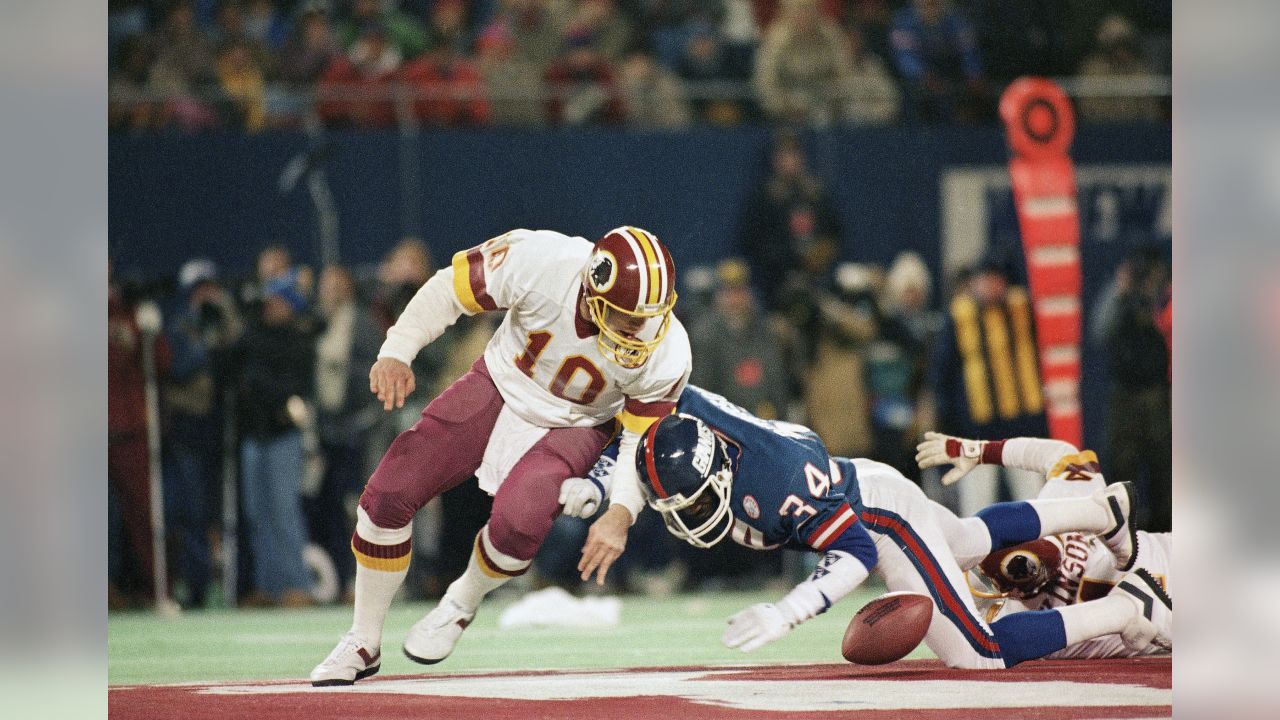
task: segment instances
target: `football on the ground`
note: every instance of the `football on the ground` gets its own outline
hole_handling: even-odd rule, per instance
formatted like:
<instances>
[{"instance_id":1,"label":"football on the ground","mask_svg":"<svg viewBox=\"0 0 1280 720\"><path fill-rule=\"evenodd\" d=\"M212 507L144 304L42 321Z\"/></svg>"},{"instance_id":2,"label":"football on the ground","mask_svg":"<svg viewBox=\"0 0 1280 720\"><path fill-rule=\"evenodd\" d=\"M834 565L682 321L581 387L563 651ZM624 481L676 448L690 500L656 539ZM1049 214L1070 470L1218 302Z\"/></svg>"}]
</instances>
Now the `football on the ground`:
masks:
<instances>
[{"instance_id":1,"label":"football on the ground","mask_svg":"<svg viewBox=\"0 0 1280 720\"><path fill-rule=\"evenodd\" d=\"M842 656L850 662L866 665L886 664L901 659L915 649L924 638L929 628L933 611L933 602L928 596L904 591L888 593L869 602L855 614L844 635L842 646Z\"/></svg>"}]
</instances>

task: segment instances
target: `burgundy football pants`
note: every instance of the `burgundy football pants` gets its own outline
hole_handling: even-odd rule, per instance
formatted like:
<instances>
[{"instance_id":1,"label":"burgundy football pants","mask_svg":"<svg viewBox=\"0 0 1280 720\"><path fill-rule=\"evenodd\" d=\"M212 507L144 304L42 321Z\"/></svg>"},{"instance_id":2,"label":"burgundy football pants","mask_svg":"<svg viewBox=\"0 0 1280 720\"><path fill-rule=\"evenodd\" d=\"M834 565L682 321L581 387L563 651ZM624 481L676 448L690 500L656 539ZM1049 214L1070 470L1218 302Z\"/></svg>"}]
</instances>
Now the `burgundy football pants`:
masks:
<instances>
[{"instance_id":1,"label":"burgundy football pants","mask_svg":"<svg viewBox=\"0 0 1280 720\"><path fill-rule=\"evenodd\" d=\"M359 501L377 527L392 529L406 527L424 504L476 474L492 431L504 402L481 356L470 370L424 408L420 421L397 437L374 471ZM559 487L566 478L586 476L610 438L609 424L595 427L552 428L515 465L495 495L489 524L489 540L499 552L523 560L532 560L560 511Z\"/></svg>"}]
</instances>

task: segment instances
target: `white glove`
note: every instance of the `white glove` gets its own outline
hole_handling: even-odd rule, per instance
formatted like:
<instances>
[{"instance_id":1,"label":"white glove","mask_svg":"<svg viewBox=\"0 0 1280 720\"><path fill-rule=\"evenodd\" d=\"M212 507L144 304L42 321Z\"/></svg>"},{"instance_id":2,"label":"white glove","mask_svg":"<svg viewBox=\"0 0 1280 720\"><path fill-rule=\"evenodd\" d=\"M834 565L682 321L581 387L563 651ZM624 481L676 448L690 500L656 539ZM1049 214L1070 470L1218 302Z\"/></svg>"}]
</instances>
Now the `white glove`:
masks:
<instances>
[{"instance_id":1,"label":"white glove","mask_svg":"<svg viewBox=\"0 0 1280 720\"><path fill-rule=\"evenodd\" d=\"M980 463L986 441L972 440L953 437L934 432L925 432L925 440L917 445L916 462L921 469L950 464L953 468L945 473L941 479L943 486L954 484Z\"/></svg>"},{"instance_id":2,"label":"white glove","mask_svg":"<svg viewBox=\"0 0 1280 720\"><path fill-rule=\"evenodd\" d=\"M595 514L603 498L603 490L600 484L592 479L584 478L569 478L562 482L559 497L559 501L563 506L562 514L573 517L590 518Z\"/></svg>"},{"instance_id":3,"label":"white glove","mask_svg":"<svg viewBox=\"0 0 1280 720\"><path fill-rule=\"evenodd\" d=\"M736 648L744 652L750 652L787 634L793 627L792 623L785 618L783 612L773 603L758 603L743 610L729 618L728 625L722 637L723 644L730 648Z\"/></svg>"}]
</instances>

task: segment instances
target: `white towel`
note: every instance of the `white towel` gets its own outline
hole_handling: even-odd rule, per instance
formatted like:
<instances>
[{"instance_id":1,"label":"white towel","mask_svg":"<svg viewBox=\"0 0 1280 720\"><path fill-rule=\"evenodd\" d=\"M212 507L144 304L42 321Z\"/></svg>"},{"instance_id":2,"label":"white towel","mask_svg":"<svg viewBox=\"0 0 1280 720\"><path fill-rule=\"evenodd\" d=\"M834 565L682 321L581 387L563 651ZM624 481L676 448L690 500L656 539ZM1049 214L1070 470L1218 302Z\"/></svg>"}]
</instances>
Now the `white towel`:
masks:
<instances>
[{"instance_id":1,"label":"white towel","mask_svg":"<svg viewBox=\"0 0 1280 720\"><path fill-rule=\"evenodd\" d=\"M534 425L522 419L512 411L509 405L504 405L490 435L477 476L479 487L491 495L495 494L516 463L548 432L547 428Z\"/></svg>"},{"instance_id":2,"label":"white towel","mask_svg":"<svg viewBox=\"0 0 1280 720\"><path fill-rule=\"evenodd\" d=\"M616 597L600 597L576 598L558 586L527 594L514 604L504 610L499 619L499 628L504 629L535 627L588 627L593 628L614 627L619 624L621 601Z\"/></svg>"}]
</instances>

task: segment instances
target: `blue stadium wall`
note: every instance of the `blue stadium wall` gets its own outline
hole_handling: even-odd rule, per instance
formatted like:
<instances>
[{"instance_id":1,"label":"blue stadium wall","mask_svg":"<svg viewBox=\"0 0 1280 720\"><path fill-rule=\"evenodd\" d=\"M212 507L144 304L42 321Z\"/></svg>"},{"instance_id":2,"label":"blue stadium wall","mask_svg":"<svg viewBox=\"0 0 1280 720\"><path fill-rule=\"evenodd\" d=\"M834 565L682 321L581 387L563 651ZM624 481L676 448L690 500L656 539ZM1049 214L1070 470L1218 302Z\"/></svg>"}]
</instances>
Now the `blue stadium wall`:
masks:
<instances>
[{"instance_id":1,"label":"blue stadium wall","mask_svg":"<svg viewBox=\"0 0 1280 720\"><path fill-rule=\"evenodd\" d=\"M426 239L439 263L456 251L514 227L550 228L591 238L623 222L645 226L670 244L681 264L709 263L736 252L739 217L747 197L765 173L771 134L760 128L706 129L674 133L596 129L425 131L410 141L393 132L331 132L320 149L303 133L109 136L110 253L118 271L151 276L172 273L190 256L208 256L231 270L251 268L256 251L268 242L283 242L303 261L316 262L319 232L310 198L301 186L282 192L280 178L290 160L309 154L322 160L339 214L341 258L351 264L377 261L402 235L416 234ZM816 130L803 137L814 169L828 184L844 226L844 259L888 263L900 249L916 249L938 273L943 266L947 214L973 210L943 196L943 178L958 173L978 176L979 192L966 196L981 205L979 233L1006 242L1017 236L1010 192L998 179L1007 157L1002 133L996 128L881 129ZM1135 245L1170 242L1170 194L1171 134L1168 126L1081 127L1072 151L1079 167L1109 170L1080 188L1086 312L1120 259ZM1105 388L1105 371L1096 352L1086 352L1085 397ZM1086 402L1086 430L1093 445L1101 428L1095 403ZM402 168L401 157L417 157L416 167Z\"/></svg>"}]
</instances>

